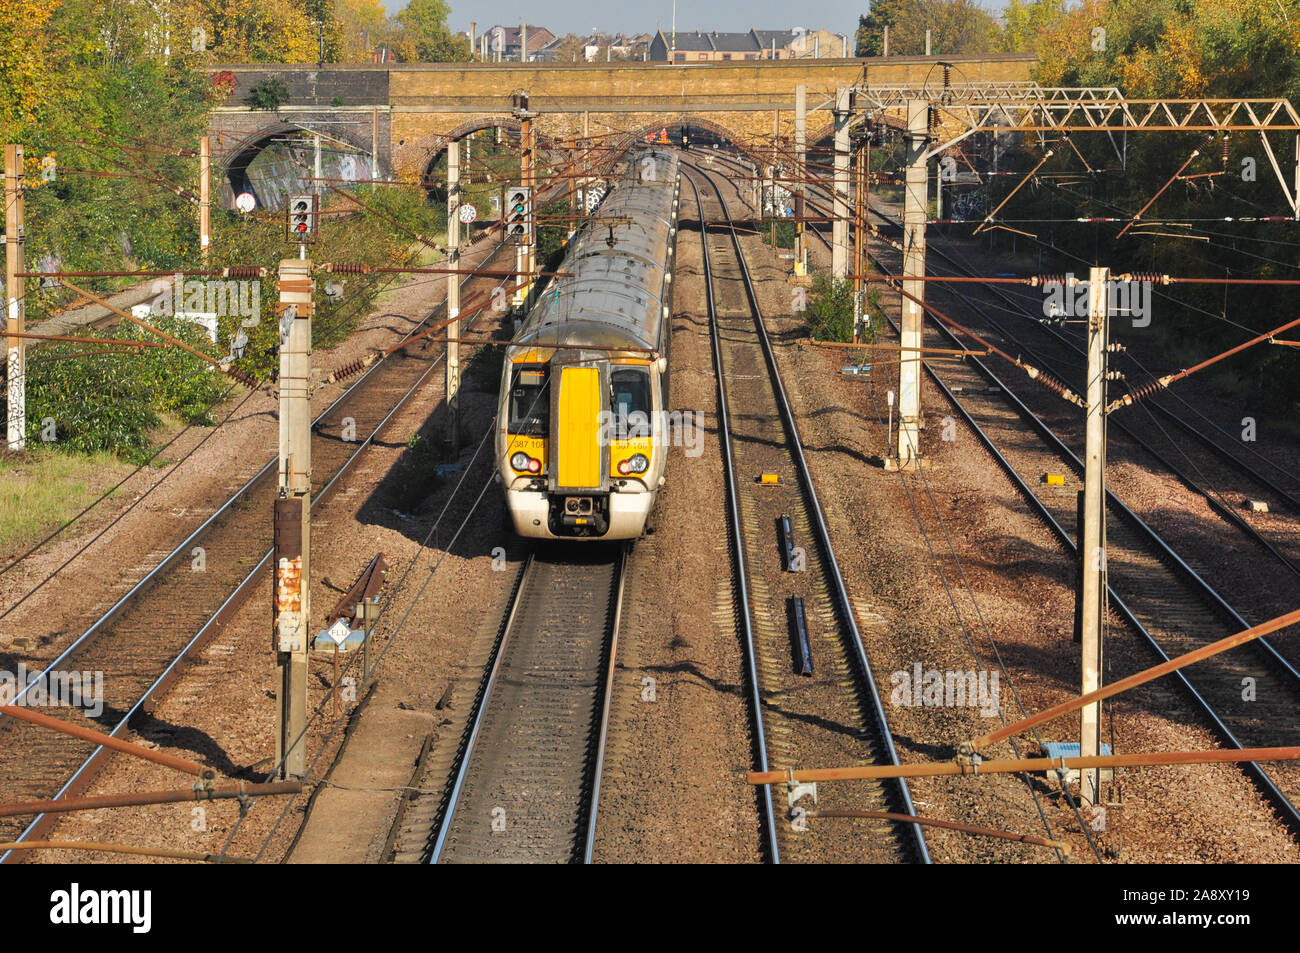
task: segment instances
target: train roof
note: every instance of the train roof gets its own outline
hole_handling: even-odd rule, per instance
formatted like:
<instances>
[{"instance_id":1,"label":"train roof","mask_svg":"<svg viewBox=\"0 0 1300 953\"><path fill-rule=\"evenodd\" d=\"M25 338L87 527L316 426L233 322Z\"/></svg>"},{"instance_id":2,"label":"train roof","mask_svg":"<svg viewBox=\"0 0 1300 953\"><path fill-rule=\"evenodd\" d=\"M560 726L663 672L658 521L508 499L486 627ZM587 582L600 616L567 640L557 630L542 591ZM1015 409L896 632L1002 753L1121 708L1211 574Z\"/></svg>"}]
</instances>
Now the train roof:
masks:
<instances>
[{"instance_id":1,"label":"train roof","mask_svg":"<svg viewBox=\"0 0 1300 953\"><path fill-rule=\"evenodd\" d=\"M667 246L676 223L674 205L677 171L677 155L661 150L644 150L631 155L628 175L611 190L594 216L575 235L559 269L572 276L554 279L541 295L513 343L517 346L579 347L583 344L615 348L656 349L662 331L664 278L667 264Z\"/></svg>"}]
</instances>

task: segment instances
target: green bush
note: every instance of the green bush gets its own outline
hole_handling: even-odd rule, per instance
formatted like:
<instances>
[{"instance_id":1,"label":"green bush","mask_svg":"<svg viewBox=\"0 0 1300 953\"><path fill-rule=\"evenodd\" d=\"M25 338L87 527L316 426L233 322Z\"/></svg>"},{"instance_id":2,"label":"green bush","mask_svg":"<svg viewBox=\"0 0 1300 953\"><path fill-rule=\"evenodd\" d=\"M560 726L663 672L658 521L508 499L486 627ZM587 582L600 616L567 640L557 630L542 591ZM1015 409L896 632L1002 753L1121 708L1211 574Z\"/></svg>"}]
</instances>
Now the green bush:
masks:
<instances>
[{"instance_id":1,"label":"green bush","mask_svg":"<svg viewBox=\"0 0 1300 953\"><path fill-rule=\"evenodd\" d=\"M775 248L793 249L796 241L796 224L788 219L778 218L763 219L758 228L758 233L765 243L770 244L775 233Z\"/></svg>"},{"instance_id":2,"label":"green bush","mask_svg":"<svg viewBox=\"0 0 1300 953\"><path fill-rule=\"evenodd\" d=\"M253 109L273 111L289 100L289 91L287 85L279 77L269 76L253 86L245 98L245 103Z\"/></svg>"},{"instance_id":3,"label":"green bush","mask_svg":"<svg viewBox=\"0 0 1300 953\"><path fill-rule=\"evenodd\" d=\"M537 229L536 259L540 267L549 270L557 268L562 260L568 230L566 224L544 224ZM568 203L565 199L550 203L533 211L536 217L543 220L568 215ZM575 223L581 224L581 216L575 216ZM593 224L593 228L600 226Z\"/></svg>"},{"instance_id":4,"label":"green bush","mask_svg":"<svg viewBox=\"0 0 1300 953\"><path fill-rule=\"evenodd\" d=\"M212 424L211 408L229 385L226 378L200 359L177 347L149 348L132 353L87 354L87 345L54 343L33 351L28 368L27 437L31 443L46 443L52 421L55 446L86 453L110 451L138 463L149 456L151 431L162 423L162 414L169 414L185 422L205 425ZM204 331L191 323L162 316L151 321L159 329L201 350L212 350ZM104 337L125 340L161 341L143 328L132 326L103 333Z\"/></svg>"},{"instance_id":5,"label":"green bush","mask_svg":"<svg viewBox=\"0 0 1300 953\"><path fill-rule=\"evenodd\" d=\"M816 340L827 341L848 342L853 340L853 284L846 280L837 280L824 273L819 272L814 276L807 303L808 322L811 336Z\"/></svg>"}]
</instances>

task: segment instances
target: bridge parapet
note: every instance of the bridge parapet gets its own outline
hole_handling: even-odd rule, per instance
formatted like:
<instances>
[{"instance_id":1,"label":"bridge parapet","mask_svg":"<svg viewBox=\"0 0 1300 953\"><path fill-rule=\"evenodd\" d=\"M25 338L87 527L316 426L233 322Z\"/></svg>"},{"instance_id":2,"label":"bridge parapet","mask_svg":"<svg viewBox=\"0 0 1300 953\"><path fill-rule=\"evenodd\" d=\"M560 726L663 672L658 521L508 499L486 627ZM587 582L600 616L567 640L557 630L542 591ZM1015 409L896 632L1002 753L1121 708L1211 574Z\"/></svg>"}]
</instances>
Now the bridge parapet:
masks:
<instances>
[{"instance_id":1,"label":"bridge parapet","mask_svg":"<svg viewBox=\"0 0 1300 953\"><path fill-rule=\"evenodd\" d=\"M696 122L727 132L740 146L775 135L792 136L795 87L807 85L810 132L824 126L836 88L858 84L942 86L945 62L950 64L953 83L1027 81L1035 59L1032 55L1006 54L995 56L920 57L714 62L691 64L643 63L551 64L412 64L339 66L246 64L213 67L214 74L228 70L236 80L226 104L213 110L214 161L223 165L244 160L260 142L298 127L325 132L368 153L377 135L380 170L406 176L421 176L449 143L479 128L514 125L510 107L514 90L527 89L541 140L579 138L585 121L592 136L607 136L660 125L668 126ZM289 97L278 111L252 110L245 103L253 88L271 76L281 79Z\"/></svg>"}]
</instances>

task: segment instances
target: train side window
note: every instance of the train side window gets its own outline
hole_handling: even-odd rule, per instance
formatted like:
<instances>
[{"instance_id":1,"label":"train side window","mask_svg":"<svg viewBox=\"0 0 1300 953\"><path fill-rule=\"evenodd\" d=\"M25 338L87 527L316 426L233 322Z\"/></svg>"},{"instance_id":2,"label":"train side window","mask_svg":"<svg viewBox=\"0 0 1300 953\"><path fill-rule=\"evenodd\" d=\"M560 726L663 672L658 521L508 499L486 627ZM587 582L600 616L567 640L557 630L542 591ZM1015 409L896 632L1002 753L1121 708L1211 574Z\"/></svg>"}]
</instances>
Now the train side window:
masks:
<instances>
[{"instance_id":1,"label":"train side window","mask_svg":"<svg viewBox=\"0 0 1300 953\"><path fill-rule=\"evenodd\" d=\"M549 435L549 418L550 404L548 388L549 377L547 364L535 365L520 365L514 369L510 393L508 433L512 434L545 437Z\"/></svg>"},{"instance_id":2,"label":"train side window","mask_svg":"<svg viewBox=\"0 0 1300 953\"><path fill-rule=\"evenodd\" d=\"M611 407L621 439L648 437L650 433L649 425L652 408L651 402L650 377L647 369L640 367L617 367L611 370L610 378L611 394Z\"/></svg>"}]
</instances>

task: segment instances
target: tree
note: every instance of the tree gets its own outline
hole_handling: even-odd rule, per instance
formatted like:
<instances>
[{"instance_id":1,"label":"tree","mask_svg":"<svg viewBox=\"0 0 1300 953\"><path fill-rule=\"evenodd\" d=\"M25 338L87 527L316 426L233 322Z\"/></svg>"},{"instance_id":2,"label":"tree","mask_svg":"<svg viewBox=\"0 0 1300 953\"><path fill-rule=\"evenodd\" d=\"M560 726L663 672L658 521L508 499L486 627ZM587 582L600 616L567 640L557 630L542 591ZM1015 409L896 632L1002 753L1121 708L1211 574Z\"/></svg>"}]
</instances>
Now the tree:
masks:
<instances>
[{"instance_id":1,"label":"tree","mask_svg":"<svg viewBox=\"0 0 1300 953\"><path fill-rule=\"evenodd\" d=\"M580 61L583 57L588 37L570 33L560 38L554 49L556 62L569 62Z\"/></svg>"},{"instance_id":2,"label":"tree","mask_svg":"<svg viewBox=\"0 0 1300 953\"><path fill-rule=\"evenodd\" d=\"M265 62L294 63L315 62L318 57L318 31L312 24L313 15L288 0L188 0L207 35L207 46L218 60L229 62Z\"/></svg>"},{"instance_id":3,"label":"tree","mask_svg":"<svg viewBox=\"0 0 1300 953\"><path fill-rule=\"evenodd\" d=\"M1003 46L1008 52L1036 52L1045 36L1067 17L1064 0L1011 0L1004 11Z\"/></svg>"},{"instance_id":4,"label":"tree","mask_svg":"<svg viewBox=\"0 0 1300 953\"><path fill-rule=\"evenodd\" d=\"M884 55L883 35L885 27L889 27L891 34L891 52L897 53L894 31L897 25L912 4L910 0L875 0L871 4L869 12L859 17L859 25L855 35L855 55L859 57Z\"/></svg>"},{"instance_id":5,"label":"tree","mask_svg":"<svg viewBox=\"0 0 1300 953\"><path fill-rule=\"evenodd\" d=\"M1295 100L1300 92L1300 0L1275 0L1269 4L1244 5L1235 0L1088 0L1045 31L1035 78L1049 85L1119 85L1130 97L1247 96L1287 96Z\"/></svg>"},{"instance_id":6,"label":"tree","mask_svg":"<svg viewBox=\"0 0 1300 953\"><path fill-rule=\"evenodd\" d=\"M445 0L412 0L394 19L395 35L391 41L402 59L432 62L465 61L469 59L469 40L461 34L451 34L446 22L450 9Z\"/></svg>"},{"instance_id":7,"label":"tree","mask_svg":"<svg viewBox=\"0 0 1300 953\"><path fill-rule=\"evenodd\" d=\"M58 92L52 85L56 72L50 56L52 42L45 28L57 4L57 0L7 0L0 8L0 48L3 52L4 68L0 70L0 127L5 133L5 141L15 141L20 138L18 131L36 115Z\"/></svg>"},{"instance_id":8,"label":"tree","mask_svg":"<svg viewBox=\"0 0 1300 953\"><path fill-rule=\"evenodd\" d=\"M936 54L967 54L991 52L1000 45L1000 29L994 17L971 0L875 0L868 15L860 17L857 38L858 55L881 55L883 51L883 29L888 25L890 32L890 54L895 55L924 55L926 30L931 30L931 51Z\"/></svg>"},{"instance_id":9,"label":"tree","mask_svg":"<svg viewBox=\"0 0 1300 953\"><path fill-rule=\"evenodd\" d=\"M387 26L387 15L379 0L337 0L333 18L339 24L342 46L342 62L363 62L369 59L369 50L384 40Z\"/></svg>"}]
</instances>

